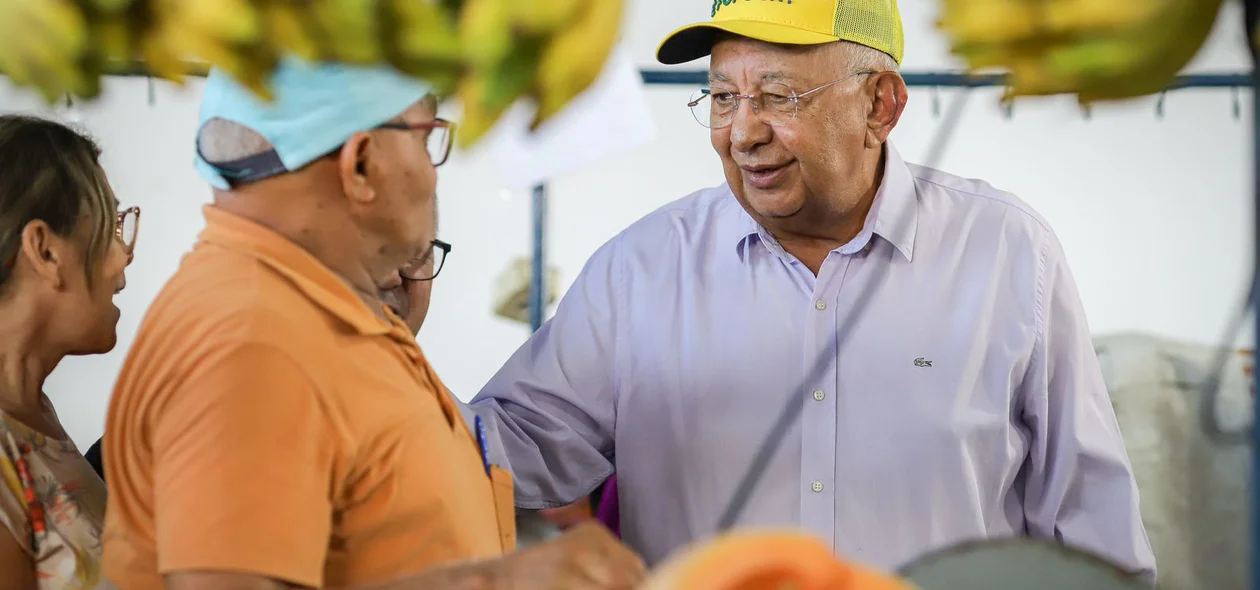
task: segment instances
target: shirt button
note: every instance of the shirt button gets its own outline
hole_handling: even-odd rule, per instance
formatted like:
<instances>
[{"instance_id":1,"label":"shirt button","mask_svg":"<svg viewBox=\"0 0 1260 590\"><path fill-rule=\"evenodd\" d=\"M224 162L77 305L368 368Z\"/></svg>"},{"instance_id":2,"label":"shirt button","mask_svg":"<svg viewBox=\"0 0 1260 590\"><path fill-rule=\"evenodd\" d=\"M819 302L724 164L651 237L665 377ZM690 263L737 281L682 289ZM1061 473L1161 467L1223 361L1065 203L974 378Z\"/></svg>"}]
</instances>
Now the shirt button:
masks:
<instances>
[{"instance_id":1,"label":"shirt button","mask_svg":"<svg viewBox=\"0 0 1260 590\"><path fill-rule=\"evenodd\" d=\"M822 402L825 398L825 393L822 389L818 389L813 392L813 396L814 400Z\"/></svg>"},{"instance_id":2,"label":"shirt button","mask_svg":"<svg viewBox=\"0 0 1260 590\"><path fill-rule=\"evenodd\" d=\"M820 311L825 310L828 304L823 300L819 299L814 304L816 309Z\"/></svg>"},{"instance_id":3,"label":"shirt button","mask_svg":"<svg viewBox=\"0 0 1260 590\"><path fill-rule=\"evenodd\" d=\"M819 481L815 481L811 483L811 488L813 492L818 493L823 492L823 484Z\"/></svg>"}]
</instances>

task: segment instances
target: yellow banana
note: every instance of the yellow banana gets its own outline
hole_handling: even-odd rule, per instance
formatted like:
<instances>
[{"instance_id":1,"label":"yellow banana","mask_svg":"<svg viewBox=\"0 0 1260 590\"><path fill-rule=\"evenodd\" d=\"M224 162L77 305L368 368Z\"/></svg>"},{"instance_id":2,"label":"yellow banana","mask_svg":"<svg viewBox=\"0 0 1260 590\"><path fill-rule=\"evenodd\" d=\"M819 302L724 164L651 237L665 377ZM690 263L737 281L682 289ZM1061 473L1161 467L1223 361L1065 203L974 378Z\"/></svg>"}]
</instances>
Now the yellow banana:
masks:
<instances>
[{"instance_id":1,"label":"yellow banana","mask_svg":"<svg viewBox=\"0 0 1260 590\"><path fill-rule=\"evenodd\" d=\"M1149 20L1136 22L1102 33L1081 36L1047 49L1034 63L1025 63L1012 69L1012 95L1040 95L1076 93L1081 103L1130 98L1162 91L1195 55L1210 33L1220 6L1220 0L1192 1L1175 0L1171 2L1159 2L1159 9Z\"/></svg>"},{"instance_id":2,"label":"yellow banana","mask_svg":"<svg viewBox=\"0 0 1260 590\"><path fill-rule=\"evenodd\" d=\"M172 28L162 25L147 30L139 42L138 49L149 72L155 76L180 84L184 83L184 63L185 57L180 50L180 45L174 41L177 34Z\"/></svg>"},{"instance_id":3,"label":"yellow banana","mask_svg":"<svg viewBox=\"0 0 1260 590\"><path fill-rule=\"evenodd\" d=\"M1079 36L1099 33L1104 34L1119 29L1131 27L1136 23L1151 22L1161 17L1168 7L1180 1L1156 0L1125 1L1073 0L1051 0L1042 5L1042 21L1047 29L1054 32L1064 32Z\"/></svg>"},{"instance_id":4,"label":"yellow banana","mask_svg":"<svg viewBox=\"0 0 1260 590\"><path fill-rule=\"evenodd\" d=\"M585 3L584 12L563 30L547 41L539 60L537 85L538 103L534 123L535 127L555 116L568 103L592 84L601 73L618 37L624 11L623 0L601 0Z\"/></svg>"},{"instance_id":5,"label":"yellow banana","mask_svg":"<svg viewBox=\"0 0 1260 590\"><path fill-rule=\"evenodd\" d=\"M50 102L61 99L65 94L91 90L79 65L87 53L88 37L84 16L78 7L68 0L11 0L0 3L0 36L5 41L0 47L0 71L8 75L15 84L33 86Z\"/></svg>"},{"instance_id":6,"label":"yellow banana","mask_svg":"<svg viewBox=\"0 0 1260 590\"><path fill-rule=\"evenodd\" d=\"M394 28L392 49L404 60L445 61L456 62L462 59L462 44L452 16L436 2L421 0L392 0L390 3Z\"/></svg>"},{"instance_id":7,"label":"yellow banana","mask_svg":"<svg viewBox=\"0 0 1260 590\"><path fill-rule=\"evenodd\" d=\"M244 44L254 42L261 39L263 31L260 15L249 0L180 0L175 3L176 9L173 14L180 22L180 27L197 31L204 35L232 43Z\"/></svg>"},{"instance_id":8,"label":"yellow banana","mask_svg":"<svg viewBox=\"0 0 1260 590\"><path fill-rule=\"evenodd\" d=\"M475 145L501 118L508 108L520 98L524 97L534 87L537 68L542 48L541 43L535 40L527 40L513 50L498 68L483 73L475 72L464 80L460 87L458 95L464 111L456 131L458 144L466 148Z\"/></svg>"},{"instance_id":9,"label":"yellow banana","mask_svg":"<svg viewBox=\"0 0 1260 590\"><path fill-rule=\"evenodd\" d=\"M301 7L286 0L268 0L259 8L273 46L309 61L316 61L323 58L324 54L314 36L313 27L308 27L305 14L301 11Z\"/></svg>"},{"instance_id":10,"label":"yellow banana","mask_svg":"<svg viewBox=\"0 0 1260 590\"><path fill-rule=\"evenodd\" d=\"M529 35L538 35L549 34L562 28L576 19L581 10L590 0L515 0L510 3L512 11L511 19L513 24Z\"/></svg>"},{"instance_id":11,"label":"yellow banana","mask_svg":"<svg viewBox=\"0 0 1260 590\"><path fill-rule=\"evenodd\" d=\"M389 15L381 20L381 31L386 58L397 70L428 81L434 87L434 94L445 96L455 93L463 73L463 52L455 25L455 12L437 0L387 0L386 9Z\"/></svg>"},{"instance_id":12,"label":"yellow banana","mask_svg":"<svg viewBox=\"0 0 1260 590\"><path fill-rule=\"evenodd\" d=\"M1037 36L1044 29L1040 21L1039 6L1025 0L954 0L944 2L937 23L937 27L945 31L954 43L968 45L984 45L1009 43Z\"/></svg>"},{"instance_id":13,"label":"yellow banana","mask_svg":"<svg viewBox=\"0 0 1260 590\"><path fill-rule=\"evenodd\" d=\"M1126 99L1156 93L1166 89L1176 76L1196 55L1211 33L1222 2L1218 0L1197 0L1184 5L1185 10L1174 17L1179 26L1171 28L1162 28L1157 32L1143 32L1127 39L1133 45L1145 44L1146 51L1136 56L1122 57L1102 69L1105 74L1093 76L1078 92L1078 99L1083 104L1104 100ZM1061 55L1052 55L1050 60L1067 59Z\"/></svg>"},{"instance_id":14,"label":"yellow banana","mask_svg":"<svg viewBox=\"0 0 1260 590\"><path fill-rule=\"evenodd\" d=\"M93 42L93 51L102 62L114 64L127 64L133 56L133 45L132 32L125 17L121 15L102 15L99 19L92 23L91 27Z\"/></svg>"},{"instance_id":15,"label":"yellow banana","mask_svg":"<svg viewBox=\"0 0 1260 590\"><path fill-rule=\"evenodd\" d=\"M507 58L512 49L514 38L512 29L510 4L508 0L467 0L460 14L458 26L459 37L465 52L466 59L471 68L482 71L492 70Z\"/></svg>"},{"instance_id":16,"label":"yellow banana","mask_svg":"<svg viewBox=\"0 0 1260 590\"><path fill-rule=\"evenodd\" d=\"M312 0L305 5L322 32L321 38L327 43L328 57L344 62L360 64L379 63L384 56L380 40L380 28L376 13L376 3L363 0Z\"/></svg>"}]
</instances>

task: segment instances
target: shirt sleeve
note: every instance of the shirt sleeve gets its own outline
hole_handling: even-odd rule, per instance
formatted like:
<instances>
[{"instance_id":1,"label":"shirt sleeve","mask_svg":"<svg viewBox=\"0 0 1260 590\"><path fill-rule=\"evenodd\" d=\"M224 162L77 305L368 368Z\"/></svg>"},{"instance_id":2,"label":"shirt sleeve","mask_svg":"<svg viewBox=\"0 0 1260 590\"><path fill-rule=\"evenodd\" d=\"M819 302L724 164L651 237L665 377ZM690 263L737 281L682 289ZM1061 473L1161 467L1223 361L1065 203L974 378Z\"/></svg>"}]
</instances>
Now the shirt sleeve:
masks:
<instances>
[{"instance_id":1,"label":"shirt sleeve","mask_svg":"<svg viewBox=\"0 0 1260 590\"><path fill-rule=\"evenodd\" d=\"M623 291L614 239L594 254L561 301L555 314L512 356L469 405L485 422L491 460L509 469L515 478L516 506L530 510L565 506L587 495L612 473L617 371L620 351L617 340L620 318L616 295Z\"/></svg>"},{"instance_id":2,"label":"shirt sleeve","mask_svg":"<svg viewBox=\"0 0 1260 590\"><path fill-rule=\"evenodd\" d=\"M330 493L333 469L333 434L326 425L316 390L303 370L282 349L262 344L230 344L209 358L200 359L151 418L158 567L163 574L194 569L250 573L306 586L321 587L332 516Z\"/></svg>"},{"instance_id":3,"label":"shirt sleeve","mask_svg":"<svg viewBox=\"0 0 1260 590\"><path fill-rule=\"evenodd\" d=\"M1025 469L1024 509L1029 535L1056 540L1105 557L1153 582L1155 578L1155 560L1140 514L1138 489L1093 344L1080 298L1059 243L1051 237L1042 251L1039 274L1037 340L1020 392L1024 404L1023 419L1032 439Z\"/></svg>"}]
</instances>

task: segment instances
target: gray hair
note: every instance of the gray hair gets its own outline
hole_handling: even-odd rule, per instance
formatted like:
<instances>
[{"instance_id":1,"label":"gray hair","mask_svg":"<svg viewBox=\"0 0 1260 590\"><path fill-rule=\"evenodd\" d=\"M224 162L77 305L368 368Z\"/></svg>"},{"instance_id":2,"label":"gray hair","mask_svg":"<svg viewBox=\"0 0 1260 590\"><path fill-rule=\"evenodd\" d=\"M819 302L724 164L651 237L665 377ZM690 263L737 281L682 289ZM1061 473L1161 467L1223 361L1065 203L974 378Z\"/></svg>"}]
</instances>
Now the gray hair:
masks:
<instances>
[{"instance_id":1,"label":"gray hair","mask_svg":"<svg viewBox=\"0 0 1260 590\"><path fill-rule=\"evenodd\" d=\"M851 72L868 71L880 72L889 71L895 72L899 71L899 67L895 59L886 53L870 47L849 41L840 41L847 62L845 71Z\"/></svg>"},{"instance_id":2,"label":"gray hair","mask_svg":"<svg viewBox=\"0 0 1260 590\"><path fill-rule=\"evenodd\" d=\"M197 136L197 145L202 157L208 162L215 163L229 162L263 153L273 149L272 143L253 130L240 124L220 118L214 118L206 122L200 129Z\"/></svg>"}]
</instances>

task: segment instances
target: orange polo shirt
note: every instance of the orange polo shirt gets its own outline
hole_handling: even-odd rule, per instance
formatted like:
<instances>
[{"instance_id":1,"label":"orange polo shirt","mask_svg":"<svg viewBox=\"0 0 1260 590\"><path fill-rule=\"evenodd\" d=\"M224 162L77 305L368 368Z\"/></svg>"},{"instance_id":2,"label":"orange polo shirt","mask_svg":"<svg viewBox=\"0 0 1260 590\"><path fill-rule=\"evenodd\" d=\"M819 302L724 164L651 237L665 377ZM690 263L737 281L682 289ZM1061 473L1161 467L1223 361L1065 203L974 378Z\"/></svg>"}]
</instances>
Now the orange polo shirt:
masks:
<instances>
[{"instance_id":1,"label":"orange polo shirt","mask_svg":"<svg viewBox=\"0 0 1260 590\"><path fill-rule=\"evenodd\" d=\"M123 368L111 400L103 446L109 492L104 541L104 572L113 583L129 590L161 589L165 573L192 570L246 572L313 587L365 584L390 580L448 562L498 556L515 545L511 479L496 467L488 477L474 437L402 321L383 321L340 279L300 247L264 227L208 206L206 230L149 310Z\"/></svg>"}]
</instances>

